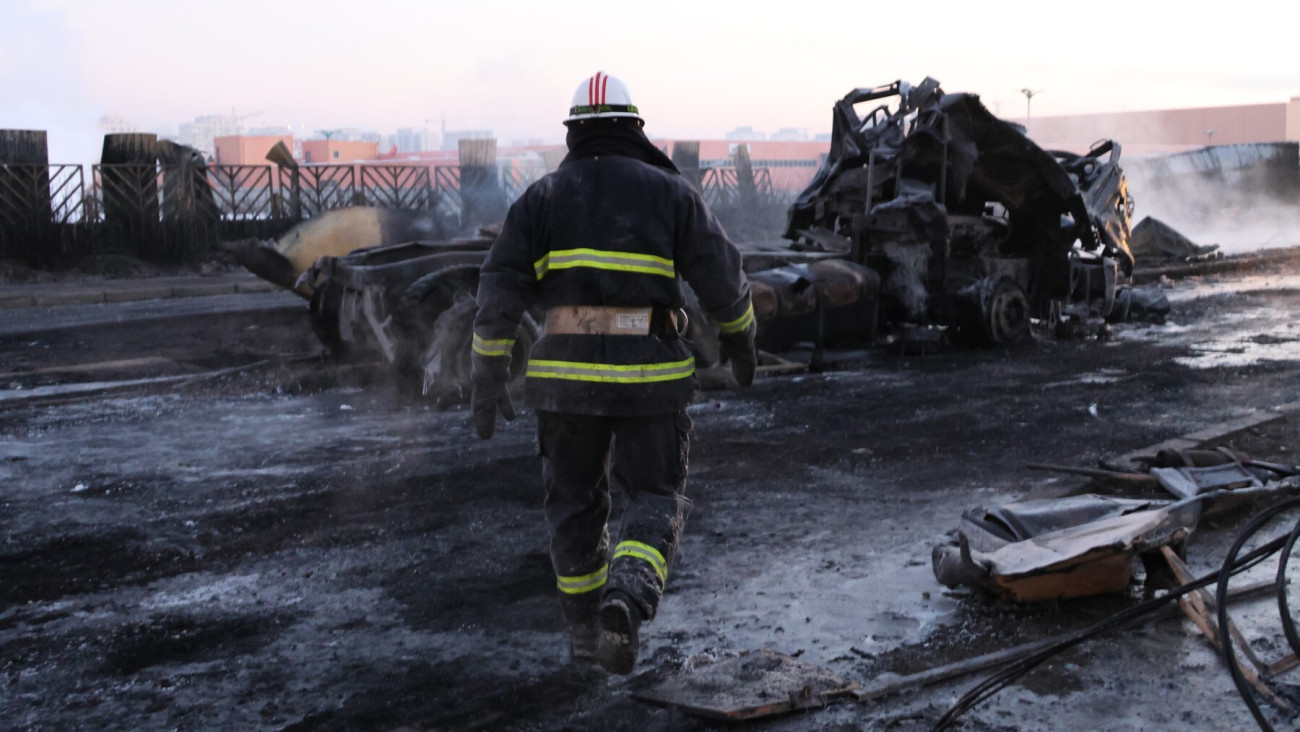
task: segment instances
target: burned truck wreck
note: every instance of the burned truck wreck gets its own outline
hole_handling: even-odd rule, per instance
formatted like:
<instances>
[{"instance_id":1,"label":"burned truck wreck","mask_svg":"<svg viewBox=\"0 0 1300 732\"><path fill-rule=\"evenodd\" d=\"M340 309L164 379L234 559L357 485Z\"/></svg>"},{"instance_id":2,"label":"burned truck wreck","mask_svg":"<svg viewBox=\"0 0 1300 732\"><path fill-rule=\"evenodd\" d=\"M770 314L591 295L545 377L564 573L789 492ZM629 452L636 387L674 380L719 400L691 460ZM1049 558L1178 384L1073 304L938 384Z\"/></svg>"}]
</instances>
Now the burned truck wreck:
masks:
<instances>
[{"instance_id":1,"label":"burned truck wreck","mask_svg":"<svg viewBox=\"0 0 1300 732\"><path fill-rule=\"evenodd\" d=\"M1083 155L1043 150L1028 138L1021 127L994 117L974 94L947 94L929 77L916 87L903 82L852 91L835 105L831 148L823 165L790 209L785 237L794 241L793 249L831 254L872 270L880 279L878 323L883 332L903 335L917 328L939 328L970 344L997 345L1024 337L1031 321L1093 323L1109 314L1120 277L1130 274L1135 261L1127 246L1133 204L1119 162L1120 145L1106 140ZM860 105L876 105L861 115Z\"/></svg>"},{"instance_id":2,"label":"burned truck wreck","mask_svg":"<svg viewBox=\"0 0 1300 732\"><path fill-rule=\"evenodd\" d=\"M1042 150L1015 125L994 117L973 94L945 94L933 78L914 87L902 82L850 92L835 105L832 144L822 167L790 208L783 240L739 244L752 289L760 348L773 353L811 342L813 367L825 346L841 340L868 347L885 340L934 346L950 341L976 345L1004 345L1024 338L1033 320L1050 325L1099 326L1113 308L1117 285L1135 264L1127 243L1133 206L1119 161L1120 145L1106 140L1083 155ZM356 208L327 213L288 232L277 242L237 242L227 247L250 270L310 298L313 328L333 354L383 358L401 383L446 405L468 397L470 340L478 271L499 228L487 225L472 237L433 240L399 233L414 230L395 213ZM688 338L705 386L720 385L717 335L687 287ZM521 365L545 315L534 312L525 322L515 348ZM339 239L361 230L371 233L339 251ZM354 219L384 223L357 228ZM329 252L309 263L310 252ZM865 116L857 107L876 104Z\"/></svg>"}]
</instances>

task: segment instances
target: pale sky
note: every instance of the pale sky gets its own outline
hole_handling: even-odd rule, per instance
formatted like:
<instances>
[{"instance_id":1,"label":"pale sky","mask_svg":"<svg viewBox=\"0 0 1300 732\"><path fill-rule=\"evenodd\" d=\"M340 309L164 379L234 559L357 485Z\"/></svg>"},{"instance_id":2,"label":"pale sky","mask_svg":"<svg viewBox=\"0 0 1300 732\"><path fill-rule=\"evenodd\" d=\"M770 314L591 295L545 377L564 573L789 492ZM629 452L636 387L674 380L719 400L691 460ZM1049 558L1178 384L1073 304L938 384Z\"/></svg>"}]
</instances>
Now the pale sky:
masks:
<instances>
[{"instance_id":1,"label":"pale sky","mask_svg":"<svg viewBox=\"0 0 1300 732\"><path fill-rule=\"evenodd\" d=\"M562 141L561 122L577 84L599 69L625 80L652 136L712 140L741 125L771 134L784 127L829 132L831 105L851 89L934 76L946 91L976 92L1001 117L1024 117L1024 87L1042 91L1033 99L1033 116L1274 102L1300 95L1300 3L1290 0L1238 0L1232 3L987 1L871 2L618 2L470 0L458 3L410 0L0 0L0 128L47 129L53 162L97 162L100 139L94 123L104 114L118 114L150 131L170 133L199 115L261 112L243 122L250 127L291 126L297 134L352 126L390 134L400 127L437 129L444 115L450 129L491 128L501 140L531 137Z\"/></svg>"}]
</instances>

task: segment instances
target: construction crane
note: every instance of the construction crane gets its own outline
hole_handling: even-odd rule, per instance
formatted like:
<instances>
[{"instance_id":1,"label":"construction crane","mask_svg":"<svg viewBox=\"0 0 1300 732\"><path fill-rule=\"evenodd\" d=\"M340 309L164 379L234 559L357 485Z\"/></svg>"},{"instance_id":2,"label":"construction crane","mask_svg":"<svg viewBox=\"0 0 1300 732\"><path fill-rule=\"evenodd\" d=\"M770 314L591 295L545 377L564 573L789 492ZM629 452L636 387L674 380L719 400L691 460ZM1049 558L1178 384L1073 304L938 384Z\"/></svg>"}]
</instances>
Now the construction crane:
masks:
<instances>
[{"instance_id":1,"label":"construction crane","mask_svg":"<svg viewBox=\"0 0 1300 732\"><path fill-rule=\"evenodd\" d=\"M232 106L231 115L231 119L234 126L238 127L243 120L264 114L264 111L259 111L242 115L237 115L235 107Z\"/></svg>"}]
</instances>

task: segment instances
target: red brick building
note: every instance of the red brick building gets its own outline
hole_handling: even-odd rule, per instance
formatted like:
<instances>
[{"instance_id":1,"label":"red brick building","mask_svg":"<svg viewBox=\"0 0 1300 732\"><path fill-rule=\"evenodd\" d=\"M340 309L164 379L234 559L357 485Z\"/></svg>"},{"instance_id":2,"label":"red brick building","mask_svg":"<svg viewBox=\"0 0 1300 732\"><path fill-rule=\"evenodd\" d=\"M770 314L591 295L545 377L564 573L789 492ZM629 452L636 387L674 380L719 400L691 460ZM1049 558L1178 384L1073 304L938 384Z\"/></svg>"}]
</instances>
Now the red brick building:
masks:
<instances>
[{"instance_id":1,"label":"red brick building","mask_svg":"<svg viewBox=\"0 0 1300 732\"><path fill-rule=\"evenodd\" d=\"M219 165L267 165L266 155L277 142L283 141L290 150L294 149L293 135L247 136L239 135L214 137L215 158L213 162Z\"/></svg>"},{"instance_id":2,"label":"red brick building","mask_svg":"<svg viewBox=\"0 0 1300 732\"><path fill-rule=\"evenodd\" d=\"M317 163L336 163L360 161L372 161L378 158L379 142L369 142L323 139L317 140L304 140L301 144L302 153L301 162L308 164Z\"/></svg>"}]
</instances>

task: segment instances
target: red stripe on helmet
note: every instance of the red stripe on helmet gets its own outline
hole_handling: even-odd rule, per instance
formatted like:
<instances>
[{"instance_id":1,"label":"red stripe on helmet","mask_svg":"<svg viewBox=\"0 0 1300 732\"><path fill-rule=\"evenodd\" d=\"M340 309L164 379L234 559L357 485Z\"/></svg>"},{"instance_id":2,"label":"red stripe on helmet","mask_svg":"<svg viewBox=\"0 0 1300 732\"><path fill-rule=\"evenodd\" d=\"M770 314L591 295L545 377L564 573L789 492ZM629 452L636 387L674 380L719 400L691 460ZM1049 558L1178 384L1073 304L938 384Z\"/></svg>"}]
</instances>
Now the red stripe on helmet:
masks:
<instances>
[{"instance_id":1,"label":"red stripe on helmet","mask_svg":"<svg viewBox=\"0 0 1300 732\"><path fill-rule=\"evenodd\" d=\"M591 77L593 78L589 78L588 85L589 102L589 106L594 105L594 91L595 77Z\"/></svg>"},{"instance_id":2,"label":"red stripe on helmet","mask_svg":"<svg viewBox=\"0 0 1300 732\"><path fill-rule=\"evenodd\" d=\"M606 104L607 102L606 94L609 77L605 76L601 84L601 97L600 104Z\"/></svg>"}]
</instances>

